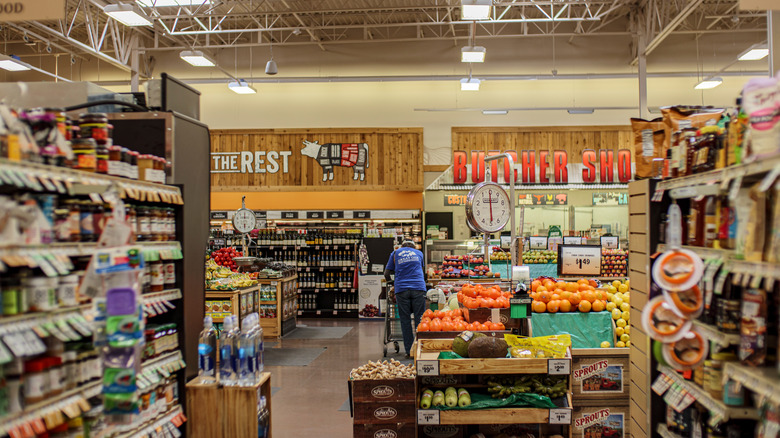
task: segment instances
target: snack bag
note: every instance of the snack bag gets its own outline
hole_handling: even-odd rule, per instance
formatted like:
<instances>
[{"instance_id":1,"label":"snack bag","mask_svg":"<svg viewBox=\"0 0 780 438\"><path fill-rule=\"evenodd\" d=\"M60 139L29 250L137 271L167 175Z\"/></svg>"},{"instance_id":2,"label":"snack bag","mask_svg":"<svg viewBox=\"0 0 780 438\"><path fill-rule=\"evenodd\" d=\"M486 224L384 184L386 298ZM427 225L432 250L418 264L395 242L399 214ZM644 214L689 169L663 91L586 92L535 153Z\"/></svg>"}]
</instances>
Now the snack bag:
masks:
<instances>
[{"instance_id":1,"label":"snack bag","mask_svg":"<svg viewBox=\"0 0 780 438\"><path fill-rule=\"evenodd\" d=\"M504 339L510 347L510 356L515 357L554 358L562 358L566 357L566 352L571 346L571 336L567 334L550 336L527 338L509 334L505 334Z\"/></svg>"},{"instance_id":2,"label":"snack bag","mask_svg":"<svg viewBox=\"0 0 780 438\"><path fill-rule=\"evenodd\" d=\"M749 119L750 137L745 155L746 161L750 161L763 157L774 155L780 148L777 138L780 137L780 90L777 78L755 78L748 81L743 89L743 105Z\"/></svg>"},{"instance_id":3,"label":"snack bag","mask_svg":"<svg viewBox=\"0 0 780 438\"><path fill-rule=\"evenodd\" d=\"M633 135L633 155L635 159L636 176L640 178L649 178L657 176L653 171L655 159L665 159L664 139L665 137L663 119L659 118L650 121L637 118L631 118L631 124Z\"/></svg>"}]
</instances>

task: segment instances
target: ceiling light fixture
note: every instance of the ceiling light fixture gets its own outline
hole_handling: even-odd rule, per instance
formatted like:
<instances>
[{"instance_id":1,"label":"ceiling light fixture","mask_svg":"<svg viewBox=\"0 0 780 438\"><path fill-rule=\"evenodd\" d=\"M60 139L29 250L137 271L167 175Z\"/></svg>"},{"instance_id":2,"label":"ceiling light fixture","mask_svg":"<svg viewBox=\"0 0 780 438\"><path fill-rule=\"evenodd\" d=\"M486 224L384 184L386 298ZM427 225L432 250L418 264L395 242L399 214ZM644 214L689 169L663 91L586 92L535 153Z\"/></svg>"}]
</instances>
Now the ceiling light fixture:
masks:
<instances>
[{"instance_id":1,"label":"ceiling light fixture","mask_svg":"<svg viewBox=\"0 0 780 438\"><path fill-rule=\"evenodd\" d=\"M483 110L482 113L484 115L504 115L508 114L508 110Z\"/></svg>"},{"instance_id":2,"label":"ceiling light fixture","mask_svg":"<svg viewBox=\"0 0 780 438\"><path fill-rule=\"evenodd\" d=\"M721 85L723 81L721 77L712 77L701 80L694 88L698 90L711 89L715 88Z\"/></svg>"},{"instance_id":3,"label":"ceiling light fixture","mask_svg":"<svg viewBox=\"0 0 780 438\"><path fill-rule=\"evenodd\" d=\"M476 78L464 78L460 80L461 91L479 91L481 81Z\"/></svg>"},{"instance_id":4,"label":"ceiling light fixture","mask_svg":"<svg viewBox=\"0 0 780 438\"><path fill-rule=\"evenodd\" d=\"M137 0L137 3L142 6L149 7L165 7L188 6L198 6L211 3L211 0Z\"/></svg>"},{"instance_id":5,"label":"ceiling light fixture","mask_svg":"<svg viewBox=\"0 0 780 438\"><path fill-rule=\"evenodd\" d=\"M119 3L120 4L110 4L105 6L103 10L108 15L114 19L128 26L152 26L152 22L150 20L136 5Z\"/></svg>"},{"instance_id":6,"label":"ceiling light fixture","mask_svg":"<svg viewBox=\"0 0 780 438\"><path fill-rule=\"evenodd\" d=\"M205 55L202 51L196 50L190 51L184 51L180 52L180 58L188 63L193 66L198 67L212 67L216 65L214 61L210 58Z\"/></svg>"},{"instance_id":7,"label":"ceiling light fixture","mask_svg":"<svg viewBox=\"0 0 780 438\"><path fill-rule=\"evenodd\" d=\"M741 53L738 57L738 61L751 61L760 60L768 56L769 52L767 45L763 44L759 44L753 46Z\"/></svg>"},{"instance_id":8,"label":"ceiling light fixture","mask_svg":"<svg viewBox=\"0 0 780 438\"><path fill-rule=\"evenodd\" d=\"M486 20L490 19L492 7L492 0L461 0L461 20Z\"/></svg>"},{"instance_id":9,"label":"ceiling light fixture","mask_svg":"<svg viewBox=\"0 0 780 438\"><path fill-rule=\"evenodd\" d=\"M570 108L566 111L570 114L593 114L595 110L594 108Z\"/></svg>"},{"instance_id":10,"label":"ceiling light fixture","mask_svg":"<svg viewBox=\"0 0 780 438\"><path fill-rule=\"evenodd\" d=\"M278 72L278 68L276 63L273 58L273 42L271 39L270 49L269 47L270 53L270 60L266 63L265 72L268 75L276 75Z\"/></svg>"},{"instance_id":11,"label":"ceiling light fixture","mask_svg":"<svg viewBox=\"0 0 780 438\"><path fill-rule=\"evenodd\" d=\"M485 62L486 51L485 47L479 46L464 46L461 50L461 62L480 63Z\"/></svg>"},{"instance_id":12,"label":"ceiling light fixture","mask_svg":"<svg viewBox=\"0 0 780 438\"><path fill-rule=\"evenodd\" d=\"M244 80L238 80L236 81L232 81L228 83L230 90L238 94L255 94L257 91Z\"/></svg>"},{"instance_id":13,"label":"ceiling light fixture","mask_svg":"<svg viewBox=\"0 0 780 438\"><path fill-rule=\"evenodd\" d=\"M31 69L27 64L21 61L18 57L5 55L0 55L0 68L9 71L26 71Z\"/></svg>"}]
</instances>

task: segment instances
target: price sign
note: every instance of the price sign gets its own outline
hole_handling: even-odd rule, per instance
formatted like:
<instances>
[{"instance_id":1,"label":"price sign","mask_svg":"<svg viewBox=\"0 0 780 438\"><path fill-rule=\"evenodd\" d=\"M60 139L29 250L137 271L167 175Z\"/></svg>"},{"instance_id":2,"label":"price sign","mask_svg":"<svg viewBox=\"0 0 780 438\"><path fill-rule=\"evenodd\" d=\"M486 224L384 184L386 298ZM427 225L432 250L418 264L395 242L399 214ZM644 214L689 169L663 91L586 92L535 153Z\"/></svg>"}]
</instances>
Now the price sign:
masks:
<instances>
[{"instance_id":1,"label":"price sign","mask_svg":"<svg viewBox=\"0 0 780 438\"><path fill-rule=\"evenodd\" d=\"M563 239L563 243L569 245L580 245L584 244L583 239L582 237L574 236L564 236Z\"/></svg>"},{"instance_id":2,"label":"price sign","mask_svg":"<svg viewBox=\"0 0 780 438\"><path fill-rule=\"evenodd\" d=\"M605 249L619 249L619 236L601 236L600 241L601 247Z\"/></svg>"},{"instance_id":3,"label":"price sign","mask_svg":"<svg viewBox=\"0 0 780 438\"><path fill-rule=\"evenodd\" d=\"M371 212L369 211L354 211L353 214L353 218L356 219L366 219L371 218Z\"/></svg>"},{"instance_id":4,"label":"price sign","mask_svg":"<svg viewBox=\"0 0 780 438\"><path fill-rule=\"evenodd\" d=\"M344 211L328 211L326 214L328 219L340 219L344 218Z\"/></svg>"},{"instance_id":5,"label":"price sign","mask_svg":"<svg viewBox=\"0 0 780 438\"><path fill-rule=\"evenodd\" d=\"M300 214L296 211L287 211L281 213L281 218L284 219L298 219L299 215Z\"/></svg>"},{"instance_id":6,"label":"price sign","mask_svg":"<svg viewBox=\"0 0 780 438\"><path fill-rule=\"evenodd\" d=\"M260 220L261 219L267 219L267 211L255 211L255 213L256 219Z\"/></svg>"},{"instance_id":7,"label":"price sign","mask_svg":"<svg viewBox=\"0 0 780 438\"><path fill-rule=\"evenodd\" d=\"M439 376L439 364L438 360L418 360L417 363L417 374L420 376Z\"/></svg>"},{"instance_id":8,"label":"price sign","mask_svg":"<svg viewBox=\"0 0 780 438\"><path fill-rule=\"evenodd\" d=\"M309 211L306 213L307 219L321 219L324 217L324 213L321 211Z\"/></svg>"},{"instance_id":9,"label":"price sign","mask_svg":"<svg viewBox=\"0 0 780 438\"><path fill-rule=\"evenodd\" d=\"M532 250L548 250L548 242L547 237L535 236L531 236L529 239L529 248Z\"/></svg>"},{"instance_id":10,"label":"price sign","mask_svg":"<svg viewBox=\"0 0 780 438\"><path fill-rule=\"evenodd\" d=\"M558 270L558 276L596 277L600 276L601 270L601 246L595 245L559 245Z\"/></svg>"},{"instance_id":11,"label":"price sign","mask_svg":"<svg viewBox=\"0 0 780 438\"><path fill-rule=\"evenodd\" d=\"M228 218L227 212L225 211L213 211L211 212L210 213L210 220L224 220Z\"/></svg>"},{"instance_id":12,"label":"price sign","mask_svg":"<svg viewBox=\"0 0 780 438\"><path fill-rule=\"evenodd\" d=\"M440 411L435 409L425 410L420 409L416 412L418 412L417 425L439 425L440 421Z\"/></svg>"},{"instance_id":13,"label":"price sign","mask_svg":"<svg viewBox=\"0 0 780 438\"><path fill-rule=\"evenodd\" d=\"M548 374L553 375L567 375L571 373L571 360L567 359L548 359Z\"/></svg>"},{"instance_id":14,"label":"price sign","mask_svg":"<svg viewBox=\"0 0 780 438\"><path fill-rule=\"evenodd\" d=\"M572 409L550 409L549 416L549 424L567 425L572 423Z\"/></svg>"}]
</instances>

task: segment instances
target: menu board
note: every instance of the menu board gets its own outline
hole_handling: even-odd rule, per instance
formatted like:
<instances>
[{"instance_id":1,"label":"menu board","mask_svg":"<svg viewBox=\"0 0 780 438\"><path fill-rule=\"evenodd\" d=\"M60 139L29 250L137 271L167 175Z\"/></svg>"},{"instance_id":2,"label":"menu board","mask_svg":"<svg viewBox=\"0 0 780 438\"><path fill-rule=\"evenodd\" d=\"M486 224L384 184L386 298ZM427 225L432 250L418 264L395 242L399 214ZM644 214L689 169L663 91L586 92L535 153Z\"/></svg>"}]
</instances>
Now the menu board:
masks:
<instances>
[{"instance_id":1,"label":"menu board","mask_svg":"<svg viewBox=\"0 0 780 438\"><path fill-rule=\"evenodd\" d=\"M559 245L558 268L558 276L585 277L598 277L601 273L601 245Z\"/></svg>"}]
</instances>

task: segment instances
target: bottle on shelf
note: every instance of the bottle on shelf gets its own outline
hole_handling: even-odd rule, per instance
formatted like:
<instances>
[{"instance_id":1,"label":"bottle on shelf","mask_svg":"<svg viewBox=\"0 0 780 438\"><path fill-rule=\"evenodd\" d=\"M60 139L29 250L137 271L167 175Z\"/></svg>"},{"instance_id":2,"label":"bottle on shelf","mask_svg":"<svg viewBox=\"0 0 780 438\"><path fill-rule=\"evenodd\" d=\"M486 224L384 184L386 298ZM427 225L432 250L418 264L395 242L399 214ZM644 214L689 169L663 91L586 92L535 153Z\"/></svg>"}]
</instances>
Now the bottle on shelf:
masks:
<instances>
[{"instance_id":1,"label":"bottle on shelf","mask_svg":"<svg viewBox=\"0 0 780 438\"><path fill-rule=\"evenodd\" d=\"M225 318L223 330L219 338L220 364L220 383L224 386L235 386L237 383L237 377L235 368L236 360L235 354L237 325L235 322L236 316L232 315Z\"/></svg>"},{"instance_id":2,"label":"bottle on shelf","mask_svg":"<svg viewBox=\"0 0 780 438\"><path fill-rule=\"evenodd\" d=\"M216 348L217 340L216 331L213 326L213 322L210 316L204 317L204 327L199 336L198 350L199 364L199 381L203 384L216 383L215 369L216 359Z\"/></svg>"},{"instance_id":3,"label":"bottle on shelf","mask_svg":"<svg viewBox=\"0 0 780 438\"><path fill-rule=\"evenodd\" d=\"M254 365L256 360L256 356L254 351L255 345L255 341L252 335L251 330L252 325L250 316L246 316L241 323L241 333L238 338L237 344L238 356L238 364L237 368L238 376L238 386L252 386L255 382L255 374Z\"/></svg>"},{"instance_id":4,"label":"bottle on shelf","mask_svg":"<svg viewBox=\"0 0 780 438\"><path fill-rule=\"evenodd\" d=\"M260 324L259 318L255 318L254 322L256 326L255 339L256 368L256 376L255 381L258 382L260 381L261 375L264 370L264 359L263 357L264 349L263 330Z\"/></svg>"}]
</instances>

